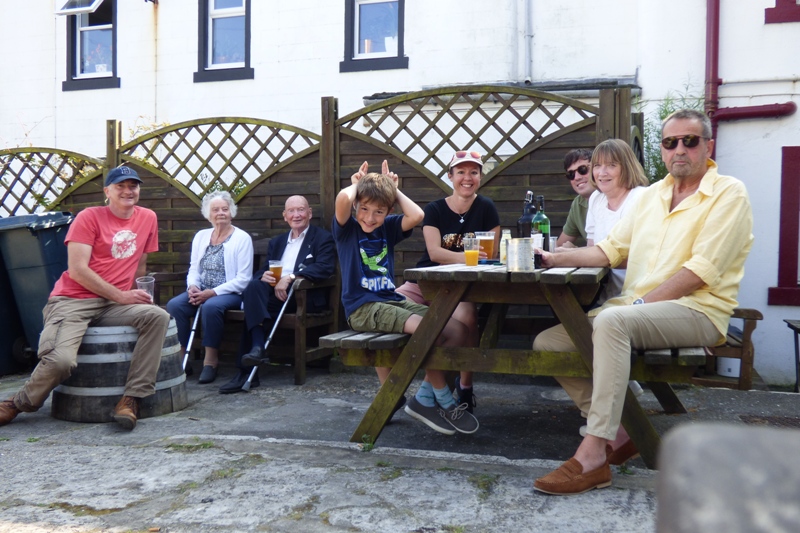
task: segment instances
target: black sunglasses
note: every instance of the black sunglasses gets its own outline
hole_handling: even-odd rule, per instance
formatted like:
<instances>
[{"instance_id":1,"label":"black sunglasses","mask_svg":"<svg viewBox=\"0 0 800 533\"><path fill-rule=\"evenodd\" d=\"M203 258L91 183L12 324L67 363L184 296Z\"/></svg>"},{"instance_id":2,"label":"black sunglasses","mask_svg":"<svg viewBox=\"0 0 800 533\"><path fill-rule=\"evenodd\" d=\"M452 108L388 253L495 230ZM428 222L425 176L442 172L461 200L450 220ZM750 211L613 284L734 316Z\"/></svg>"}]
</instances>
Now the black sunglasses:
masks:
<instances>
[{"instance_id":1,"label":"black sunglasses","mask_svg":"<svg viewBox=\"0 0 800 533\"><path fill-rule=\"evenodd\" d=\"M575 174L576 170L581 176L586 175L589 171L589 165L580 165L577 169L571 170L566 171L566 177L571 181L575 179Z\"/></svg>"},{"instance_id":2,"label":"black sunglasses","mask_svg":"<svg viewBox=\"0 0 800 533\"><path fill-rule=\"evenodd\" d=\"M709 140L707 138L691 134L680 137L669 137L662 139L661 144L666 150L672 150L677 147L678 141L682 141L685 148L693 148L697 146L701 139Z\"/></svg>"}]
</instances>

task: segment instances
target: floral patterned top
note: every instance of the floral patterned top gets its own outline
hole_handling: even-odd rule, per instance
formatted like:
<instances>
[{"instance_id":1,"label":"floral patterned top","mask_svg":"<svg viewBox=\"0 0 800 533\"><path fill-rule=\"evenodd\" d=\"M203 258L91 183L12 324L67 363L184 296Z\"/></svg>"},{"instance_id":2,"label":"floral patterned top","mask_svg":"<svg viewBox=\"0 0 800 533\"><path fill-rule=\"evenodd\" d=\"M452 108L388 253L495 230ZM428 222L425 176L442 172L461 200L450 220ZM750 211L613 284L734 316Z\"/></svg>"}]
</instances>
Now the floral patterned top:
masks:
<instances>
[{"instance_id":1,"label":"floral patterned top","mask_svg":"<svg viewBox=\"0 0 800 533\"><path fill-rule=\"evenodd\" d=\"M216 245L209 245L200 261L201 281L201 290L212 289L226 282L224 255L224 244L230 240L232 233L224 242Z\"/></svg>"}]
</instances>

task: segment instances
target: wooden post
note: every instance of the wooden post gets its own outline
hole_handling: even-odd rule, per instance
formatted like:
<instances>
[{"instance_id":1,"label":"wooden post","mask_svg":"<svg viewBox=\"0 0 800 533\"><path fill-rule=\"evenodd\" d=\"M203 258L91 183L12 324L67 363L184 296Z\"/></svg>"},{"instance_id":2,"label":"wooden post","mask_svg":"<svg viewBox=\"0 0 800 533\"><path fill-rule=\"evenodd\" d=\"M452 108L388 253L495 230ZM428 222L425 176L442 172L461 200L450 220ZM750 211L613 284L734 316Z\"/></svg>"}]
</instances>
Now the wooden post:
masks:
<instances>
[{"instance_id":1,"label":"wooden post","mask_svg":"<svg viewBox=\"0 0 800 533\"><path fill-rule=\"evenodd\" d=\"M616 101L615 105L616 109L616 122L615 127L616 133L616 137L626 142L627 144L631 144L631 90L628 86L624 88L620 88L615 91Z\"/></svg>"},{"instance_id":2,"label":"wooden post","mask_svg":"<svg viewBox=\"0 0 800 533\"><path fill-rule=\"evenodd\" d=\"M599 106L600 112L596 123L597 127L596 132L596 144L608 139L614 138L615 134L616 114L616 97L614 89L600 89Z\"/></svg>"},{"instance_id":3,"label":"wooden post","mask_svg":"<svg viewBox=\"0 0 800 533\"><path fill-rule=\"evenodd\" d=\"M119 166L120 162L119 149L122 137L121 132L122 125L120 121L112 119L107 121L107 130L106 159L104 173L104 177L109 169Z\"/></svg>"},{"instance_id":4,"label":"wooden post","mask_svg":"<svg viewBox=\"0 0 800 533\"><path fill-rule=\"evenodd\" d=\"M320 160L320 190L321 226L330 230L331 223L334 211L335 196L339 189L338 166L336 165L337 153L336 135L337 101L336 97L321 97L321 139L319 156Z\"/></svg>"}]
</instances>

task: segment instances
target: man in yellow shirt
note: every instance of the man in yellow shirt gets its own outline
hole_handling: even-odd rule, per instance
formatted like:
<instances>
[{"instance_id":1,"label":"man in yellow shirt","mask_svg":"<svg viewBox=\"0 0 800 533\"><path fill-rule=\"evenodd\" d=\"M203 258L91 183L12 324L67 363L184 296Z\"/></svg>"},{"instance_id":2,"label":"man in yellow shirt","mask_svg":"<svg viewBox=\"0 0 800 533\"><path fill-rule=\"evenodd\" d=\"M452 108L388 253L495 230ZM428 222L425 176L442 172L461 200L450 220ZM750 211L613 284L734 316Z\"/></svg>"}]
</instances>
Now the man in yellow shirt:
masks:
<instances>
[{"instance_id":1,"label":"man in yellow shirt","mask_svg":"<svg viewBox=\"0 0 800 533\"><path fill-rule=\"evenodd\" d=\"M631 348L654 349L685 346L714 346L724 341L730 316L737 303L736 298L746 258L752 245L752 214L747 190L739 180L718 174L716 163L710 159L714 144L710 120L702 112L681 109L662 122L662 157L670 173L660 182L651 186L644 192L638 205L615 226L606 239L594 246L560 254L543 253L543 266L592 266L615 267L627 260L627 273L621 294L590 313L593 329L594 361L593 378L559 378L559 382L582 411L588 413L587 433L574 456L555 471L535 481L534 489L551 494L575 494L611 485L610 464L621 464L639 454L620 423L625 394L629 378ZM536 336L534 350L576 351L563 326L556 326Z\"/></svg>"}]
</instances>

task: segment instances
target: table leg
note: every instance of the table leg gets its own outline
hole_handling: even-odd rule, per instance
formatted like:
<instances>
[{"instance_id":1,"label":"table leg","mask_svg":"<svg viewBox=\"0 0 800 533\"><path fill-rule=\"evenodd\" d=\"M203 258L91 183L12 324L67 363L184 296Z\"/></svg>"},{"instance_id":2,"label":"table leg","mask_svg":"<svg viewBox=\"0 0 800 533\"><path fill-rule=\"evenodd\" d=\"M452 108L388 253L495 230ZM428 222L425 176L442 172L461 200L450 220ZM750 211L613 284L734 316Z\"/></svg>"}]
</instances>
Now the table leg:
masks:
<instances>
[{"instance_id":1,"label":"table leg","mask_svg":"<svg viewBox=\"0 0 800 533\"><path fill-rule=\"evenodd\" d=\"M492 348L496 347L504 323L504 319L508 309L508 304L491 304L487 303L482 305L491 306L489 312L485 327L480 339L479 344L480 348Z\"/></svg>"},{"instance_id":2,"label":"table leg","mask_svg":"<svg viewBox=\"0 0 800 533\"><path fill-rule=\"evenodd\" d=\"M579 304L572 291L567 285L543 284L544 292L549 304L565 328L591 373L593 366L592 327L585 313ZM621 422L639 451L642 458L648 468L655 469L657 452L660 445L660 437L636 398L627 386Z\"/></svg>"},{"instance_id":3,"label":"table leg","mask_svg":"<svg viewBox=\"0 0 800 533\"><path fill-rule=\"evenodd\" d=\"M669 383L661 382L647 382L649 388L663 408L666 414L686 414L687 412L685 407L677 396L674 390Z\"/></svg>"},{"instance_id":4,"label":"table leg","mask_svg":"<svg viewBox=\"0 0 800 533\"><path fill-rule=\"evenodd\" d=\"M381 388L350 439L351 442L361 442L365 439L375 442L391 416L393 408L409 386L467 289L467 281L444 285L438 292L425 316L399 356L386 381Z\"/></svg>"}]
</instances>

